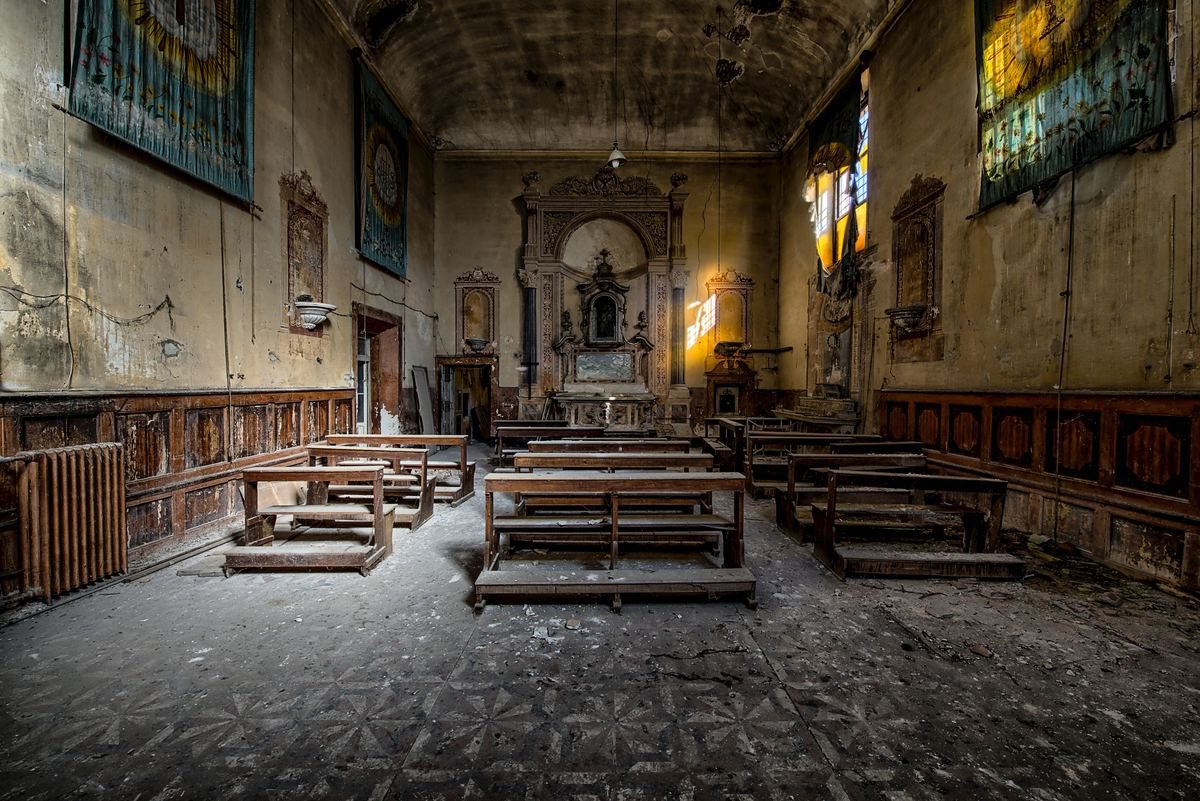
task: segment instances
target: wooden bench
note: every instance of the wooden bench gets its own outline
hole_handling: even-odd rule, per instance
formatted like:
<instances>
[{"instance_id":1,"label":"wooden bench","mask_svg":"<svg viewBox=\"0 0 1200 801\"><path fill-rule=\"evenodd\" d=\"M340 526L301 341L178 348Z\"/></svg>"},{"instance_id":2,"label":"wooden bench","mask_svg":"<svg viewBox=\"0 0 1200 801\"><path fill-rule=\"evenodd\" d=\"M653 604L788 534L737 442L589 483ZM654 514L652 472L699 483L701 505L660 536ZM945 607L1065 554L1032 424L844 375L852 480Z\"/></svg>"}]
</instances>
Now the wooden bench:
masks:
<instances>
[{"instance_id":1,"label":"wooden bench","mask_svg":"<svg viewBox=\"0 0 1200 801\"><path fill-rule=\"evenodd\" d=\"M849 469L883 471L921 471L927 466L924 455L900 453L859 453L845 454L823 453L797 453L789 456L784 486L775 489L776 522L779 527L798 536L803 543L812 527L810 503L825 494L828 471L834 469ZM880 501L903 501L906 493L876 488L864 488L857 492L853 500L870 500L877 496Z\"/></svg>"},{"instance_id":2,"label":"wooden bench","mask_svg":"<svg viewBox=\"0 0 1200 801\"><path fill-rule=\"evenodd\" d=\"M834 443L859 441L864 442L880 441L878 435L843 435L785 431L768 432L746 433L744 446L745 460L743 471L747 478L748 489L755 498L767 497L785 486L789 455L797 453L828 452Z\"/></svg>"},{"instance_id":3,"label":"wooden bench","mask_svg":"<svg viewBox=\"0 0 1200 801\"><path fill-rule=\"evenodd\" d=\"M243 471L245 523L238 545L226 550L223 569L226 576L243 569L357 569L364 575L392 552L395 506L384 502L384 468L379 466L331 467L300 467L247 468ZM278 504L259 507L259 483L307 482L306 504ZM361 481L371 489L365 503L329 502L328 486ZM284 541L276 542L275 524L280 515L293 516L292 529Z\"/></svg>"},{"instance_id":4,"label":"wooden bench","mask_svg":"<svg viewBox=\"0 0 1200 801\"><path fill-rule=\"evenodd\" d=\"M505 426L497 429L496 452L501 467L509 464L512 456L516 453L525 450L529 442L539 439L597 438L603 436L606 430L602 427L583 427L547 426L535 424Z\"/></svg>"},{"instance_id":5,"label":"wooden bench","mask_svg":"<svg viewBox=\"0 0 1200 801\"><path fill-rule=\"evenodd\" d=\"M557 452L561 453L574 452L688 452L691 447L690 441L685 439L660 438L644 439L611 439L606 438L574 439L551 439L530 441L527 451L537 453Z\"/></svg>"},{"instance_id":6,"label":"wooden bench","mask_svg":"<svg viewBox=\"0 0 1200 801\"><path fill-rule=\"evenodd\" d=\"M811 504L815 531L814 556L840 577L911 578L939 577L1001 579L1021 578L1026 570L1021 558L998 552L1007 484L1002 480L924 474L834 470L829 473L825 501ZM938 531L957 524L963 529L960 553L838 547L837 538L852 534L860 538L891 542L895 534L920 528ZM847 493L864 488L903 490L910 495L906 504L846 502Z\"/></svg>"},{"instance_id":7,"label":"wooden bench","mask_svg":"<svg viewBox=\"0 0 1200 801\"><path fill-rule=\"evenodd\" d=\"M840 454L863 453L888 454L903 454L922 455L924 451L924 443L911 441L861 440L843 440L830 443L829 449L831 453Z\"/></svg>"},{"instance_id":8,"label":"wooden bench","mask_svg":"<svg viewBox=\"0 0 1200 801\"><path fill-rule=\"evenodd\" d=\"M432 515L437 478L428 473L428 452L424 450L356 445L332 445L314 444L306 447L311 466L323 462L327 465L356 464L378 464L386 467L383 480L385 499L399 504L395 514L395 525L415 531ZM328 489L331 497L347 500L360 499L366 494L367 487L344 482Z\"/></svg>"},{"instance_id":9,"label":"wooden bench","mask_svg":"<svg viewBox=\"0 0 1200 801\"><path fill-rule=\"evenodd\" d=\"M684 471L713 469L713 458L708 454L684 452L638 452L553 453L521 452L513 455L514 467L518 470L561 470L580 469L610 472L618 470L663 470ZM696 512L711 513L712 493L647 491L631 494L623 501L630 510L685 514ZM515 499L517 511L524 515L573 511L587 512L604 506L607 498L583 492L519 494Z\"/></svg>"},{"instance_id":10,"label":"wooden bench","mask_svg":"<svg viewBox=\"0 0 1200 801\"><path fill-rule=\"evenodd\" d=\"M386 435L330 434L325 440L331 445L357 445L377 447L394 447L407 448L422 447L428 449L457 449L457 460L429 459L427 466L429 471L439 473L434 495L435 501L446 502L456 507L475 495L475 463L470 460L468 454L469 438L464 435Z\"/></svg>"},{"instance_id":11,"label":"wooden bench","mask_svg":"<svg viewBox=\"0 0 1200 801\"><path fill-rule=\"evenodd\" d=\"M674 595L678 594L715 596L732 592L743 596L754 607L756 578L744 565L743 525L744 479L739 473L673 473L651 472L610 473L561 471L541 473L492 473L484 478L485 508L484 568L475 582L477 612L481 611L488 597L531 597L558 600L573 596L606 596L619 611L622 594ZM671 523L681 531L717 527L721 538L721 564L713 568L661 569L618 569L618 558L622 538L640 530L661 530L661 519L646 520L644 516L623 511L626 494L645 492L731 492L734 496L734 514L730 519L706 515ZM506 566L501 534L512 535L509 526L530 525L529 519L495 515L495 493L529 494L587 492L607 497L605 513L586 517L564 516L561 520L539 519L538 525L559 527L564 531L573 528L609 546L609 568L605 570L568 569Z\"/></svg>"}]
</instances>

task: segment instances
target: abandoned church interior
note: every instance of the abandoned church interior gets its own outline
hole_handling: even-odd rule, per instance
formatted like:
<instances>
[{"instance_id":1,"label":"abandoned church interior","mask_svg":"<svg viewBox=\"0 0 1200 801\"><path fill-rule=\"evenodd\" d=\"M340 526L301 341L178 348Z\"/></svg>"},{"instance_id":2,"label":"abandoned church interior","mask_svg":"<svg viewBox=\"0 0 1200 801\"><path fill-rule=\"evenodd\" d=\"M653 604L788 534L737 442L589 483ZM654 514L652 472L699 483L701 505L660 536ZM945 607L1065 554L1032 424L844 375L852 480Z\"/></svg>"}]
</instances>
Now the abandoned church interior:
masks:
<instances>
[{"instance_id":1,"label":"abandoned church interior","mask_svg":"<svg viewBox=\"0 0 1200 801\"><path fill-rule=\"evenodd\" d=\"M5 0L0 50L0 801L233 799L924 800L1200 799L1200 294L1197 243L1197 0Z\"/></svg>"}]
</instances>

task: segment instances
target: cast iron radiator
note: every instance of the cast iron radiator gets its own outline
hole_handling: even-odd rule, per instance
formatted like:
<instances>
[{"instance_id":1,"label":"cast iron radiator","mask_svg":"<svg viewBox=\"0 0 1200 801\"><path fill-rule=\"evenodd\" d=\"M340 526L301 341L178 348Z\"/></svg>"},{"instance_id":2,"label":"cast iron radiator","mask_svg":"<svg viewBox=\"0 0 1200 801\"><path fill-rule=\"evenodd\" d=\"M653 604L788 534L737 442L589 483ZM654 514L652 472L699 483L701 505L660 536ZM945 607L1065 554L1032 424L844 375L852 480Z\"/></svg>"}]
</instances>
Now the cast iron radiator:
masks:
<instances>
[{"instance_id":1,"label":"cast iron radiator","mask_svg":"<svg viewBox=\"0 0 1200 801\"><path fill-rule=\"evenodd\" d=\"M124 446L118 442L93 444L19 453L15 458L22 462L18 482L18 507L22 581L25 590L46 601L126 570L128 550L126 532Z\"/></svg>"}]
</instances>

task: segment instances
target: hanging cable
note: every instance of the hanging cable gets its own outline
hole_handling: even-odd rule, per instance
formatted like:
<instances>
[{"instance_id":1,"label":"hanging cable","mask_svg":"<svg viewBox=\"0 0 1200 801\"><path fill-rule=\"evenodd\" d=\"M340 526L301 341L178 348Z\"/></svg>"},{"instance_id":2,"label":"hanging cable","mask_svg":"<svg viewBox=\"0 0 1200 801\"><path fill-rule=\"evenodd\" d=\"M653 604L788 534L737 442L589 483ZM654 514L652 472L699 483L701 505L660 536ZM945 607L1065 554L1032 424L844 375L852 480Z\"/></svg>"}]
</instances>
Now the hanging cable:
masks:
<instances>
[{"instance_id":1,"label":"hanging cable","mask_svg":"<svg viewBox=\"0 0 1200 801\"><path fill-rule=\"evenodd\" d=\"M1065 287L1061 295L1064 299L1058 378L1056 389L1056 403L1053 458L1054 466L1054 500L1052 540L1057 540L1059 525L1058 508L1061 496L1061 456L1063 399L1066 361L1068 354L1068 346L1073 279L1076 205L1076 170L1072 168L1069 215L1067 257Z\"/></svg>"},{"instance_id":2,"label":"hanging cable","mask_svg":"<svg viewBox=\"0 0 1200 801\"><path fill-rule=\"evenodd\" d=\"M723 57L723 51L722 42L723 36L721 24L722 20L722 11L720 5L717 5L717 29L718 55L715 71L717 90L717 156L716 169L717 203L717 271L720 275L722 271L722 164L723 122L722 115L723 97L721 77L721 65Z\"/></svg>"},{"instance_id":3,"label":"hanging cable","mask_svg":"<svg viewBox=\"0 0 1200 801\"><path fill-rule=\"evenodd\" d=\"M619 100L618 74L619 10L619 0L614 0L613 48L612 108L613 132L614 149L616 149L618 138L617 108Z\"/></svg>"}]
</instances>

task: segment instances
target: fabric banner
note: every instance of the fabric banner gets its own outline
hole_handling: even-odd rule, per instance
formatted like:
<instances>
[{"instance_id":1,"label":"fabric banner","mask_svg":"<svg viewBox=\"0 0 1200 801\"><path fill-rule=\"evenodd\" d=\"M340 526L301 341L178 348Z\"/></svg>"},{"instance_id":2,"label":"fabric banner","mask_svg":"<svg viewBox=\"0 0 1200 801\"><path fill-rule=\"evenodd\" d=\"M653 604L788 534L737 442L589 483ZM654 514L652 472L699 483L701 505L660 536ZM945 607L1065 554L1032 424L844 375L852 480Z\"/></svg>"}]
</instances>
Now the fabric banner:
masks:
<instances>
[{"instance_id":1,"label":"fabric banner","mask_svg":"<svg viewBox=\"0 0 1200 801\"><path fill-rule=\"evenodd\" d=\"M400 112L380 83L366 66L356 59L356 72L358 91L357 133L356 140L358 190L356 203L358 220L358 248L363 257L402 277L407 274L407 217L408 147L409 122Z\"/></svg>"},{"instance_id":2,"label":"fabric banner","mask_svg":"<svg viewBox=\"0 0 1200 801\"><path fill-rule=\"evenodd\" d=\"M859 148L859 122L862 96L859 78L852 78L847 84L832 100L822 114L812 122L809 132L809 174L820 171L832 172L855 163Z\"/></svg>"},{"instance_id":3,"label":"fabric banner","mask_svg":"<svg viewBox=\"0 0 1200 801\"><path fill-rule=\"evenodd\" d=\"M1174 116L1168 48L1167 0L976 0L976 32L980 138L983 166L980 207L987 208L1166 127Z\"/></svg>"},{"instance_id":4,"label":"fabric banner","mask_svg":"<svg viewBox=\"0 0 1200 801\"><path fill-rule=\"evenodd\" d=\"M249 202L253 197L254 0L77 0L76 31L71 81L70 113L216 187Z\"/></svg>"}]
</instances>

